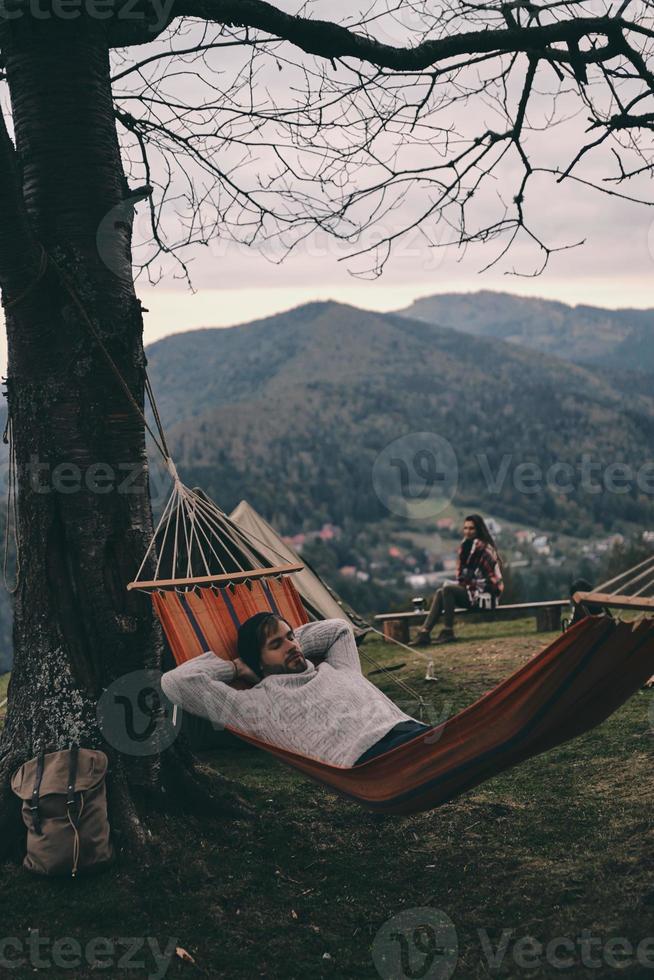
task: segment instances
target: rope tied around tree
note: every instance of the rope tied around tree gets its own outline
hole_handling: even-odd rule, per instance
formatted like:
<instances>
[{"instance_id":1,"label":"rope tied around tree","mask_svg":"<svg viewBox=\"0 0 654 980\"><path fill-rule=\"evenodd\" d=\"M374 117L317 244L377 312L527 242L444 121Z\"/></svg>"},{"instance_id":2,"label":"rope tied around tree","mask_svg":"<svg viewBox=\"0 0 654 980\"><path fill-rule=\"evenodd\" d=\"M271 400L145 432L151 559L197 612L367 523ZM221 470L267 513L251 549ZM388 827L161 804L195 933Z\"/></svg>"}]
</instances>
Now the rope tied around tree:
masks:
<instances>
[{"instance_id":1,"label":"rope tied around tree","mask_svg":"<svg viewBox=\"0 0 654 980\"><path fill-rule=\"evenodd\" d=\"M3 561L3 578L6 590L11 595L15 594L19 586L20 570L20 556L18 530L18 522L16 462L15 443L13 437L13 425L8 400L9 384L8 379L2 379L7 389L3 394L8 401L7 418L2 438L3 444L8 445L8 466L7 507L4 542ZM12 530L15 556L15 569L13 586L8 583L8 572L10 541Z\"/></svg>"},{"instance_id":2,"label":"rope tied around tree","mask_svg":"<svg viewBox=\"0 0 654 980\"><path fill-rule=\"evenodd\" d=\"M39 266L36 276L21 293L5 302L5 309L9 310L28 298L40 284L50 265L55 269L62 284L69 295L124 393L130 405L139 417L161 455L174 481L180 482L175 466L171 458L160 416L149 379L144 368L144 389L150 403L157 432L153 430L106 346L92 319L69 278L46 248L39 242L40 255ZM17 480L17 465L9 394L10 379L2 379L7 390L2 393L7 400L7 419L3 435L3 443L9 447L7 499L7 513L3 559L3 574L5 587L10 594L15 594L19 586L20 561L18 529ZM15 580L11 586L8 580L8 567L11 535L12 531L16 558Z\"/></svg>"},{"instance_id":3,"label":"rope tied around tree","mask_svg":"<svg viewBox=\"0 0 654 980\"><path fill-rule=\"evenodd\" d=\"M39 268L35 277L22 292L13 298L6 300L4 304L6 310L11 309L28 298L40 283L44 277L51 259L48 253L42 244L38 243L40 250Z\"/></svg>"},{"instance_id":4,"label":"rope tied around tree","mask_svg":"<svg viewBox=\"0 0 654 980\"><path fill-rule=\"evenodd\" d=\"M81 315L83 320L99 347L116 379L126 396L128 401L143 423L158 450L166 463L171 459L159 413L154 402L154 398L146 371L144 368L144 387L150 401L157 430L157 435L153 430L132 392L107 348L101 336L68 276L57 262L50 255L49 260L56 270L63 284Z\"/></svg>"}]
</instances>

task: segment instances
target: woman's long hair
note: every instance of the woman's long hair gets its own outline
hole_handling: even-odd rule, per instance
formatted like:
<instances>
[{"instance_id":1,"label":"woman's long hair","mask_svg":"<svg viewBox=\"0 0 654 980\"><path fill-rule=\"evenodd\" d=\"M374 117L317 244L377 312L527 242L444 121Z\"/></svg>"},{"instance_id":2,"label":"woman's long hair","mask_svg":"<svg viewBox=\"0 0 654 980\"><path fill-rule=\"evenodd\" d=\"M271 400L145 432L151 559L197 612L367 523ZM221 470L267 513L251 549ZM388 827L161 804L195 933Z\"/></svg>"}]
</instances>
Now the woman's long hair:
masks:
<instances>
[{"instance_id":1,"label":"woman's long hair","mask_svg":"<svg viewBox=\"0 0 654 980\"><path fill-rule=\"evenodd\" d=\"M503 569L503 563L498 549L493 537L486 524L482 516L478 514L473 514L465 517L463 522L470 521L475 525L476 535L480 539L491 546L495 552L501 569Z\"/></svg>"}]
</instances>

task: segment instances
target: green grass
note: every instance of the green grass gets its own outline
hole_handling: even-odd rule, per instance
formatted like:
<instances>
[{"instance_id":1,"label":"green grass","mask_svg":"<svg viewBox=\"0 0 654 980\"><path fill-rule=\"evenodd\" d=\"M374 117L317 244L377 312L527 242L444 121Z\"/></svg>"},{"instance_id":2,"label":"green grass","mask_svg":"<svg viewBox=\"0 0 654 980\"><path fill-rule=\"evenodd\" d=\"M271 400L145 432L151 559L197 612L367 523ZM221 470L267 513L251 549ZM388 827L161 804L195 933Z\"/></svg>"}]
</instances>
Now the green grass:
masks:
<instances>
[{"instance_id":1,"label":"green grass","mask_svg":"<svg viewBox=\"0 0 654 980\"><path fill-rule=\"evenodd\" d=\"M125 867L98 878L71 882L39 882L15 866L6 866L0 879L1 935L25 938L30 927L51 938L70 936L84 943L93 937L155 936L164 948L172 937L196 959L196 966L174 959L168 977L375 978L370 946L382 924L402 910L430 906L445 913L454 922L459 940L458 978L648 976L654 971L634 964L618 971L605 963L597 970L582 965L579 952L571 969L559 970L541 960L535 968L515 965L512 940L530 935L544 944L560 936L574 941L584 928L603 943L621 936L635 944L653 934L654 874L652 811L650 692L641 692L598 729L496 778L438 810L411 818L375 818L302 778L265 755L250 750L205 754L205 763L242 782L257 806L258 818L253 824L203 823L178 816L154 817L153 829L163 857L153 868ZM448 714L469 703L536 652L550 637L528 632L524 622L463 626L461 643L434 652L439 683L425 685L423 657L379 642L366 642L365 650L385 663L407 662L399 675ZM47 977L133 977L155 973L150 957L149 970L46 969ZM507 955L496 970L486 962L478 930L484 930L495 947L504 930L512 930ZM391 695L395 686L385 677L379 685ZM6 975L35 976L27 966Z\"/></svg>"}]
</instances>

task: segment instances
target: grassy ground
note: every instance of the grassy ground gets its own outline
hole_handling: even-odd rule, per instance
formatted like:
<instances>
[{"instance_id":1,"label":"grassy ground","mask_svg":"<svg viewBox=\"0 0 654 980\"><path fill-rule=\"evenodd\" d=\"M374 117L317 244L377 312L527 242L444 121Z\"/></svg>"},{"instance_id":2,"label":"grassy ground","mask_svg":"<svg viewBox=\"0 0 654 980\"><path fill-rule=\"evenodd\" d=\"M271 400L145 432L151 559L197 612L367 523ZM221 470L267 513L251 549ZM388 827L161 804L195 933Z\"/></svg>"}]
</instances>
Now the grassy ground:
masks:
<instances>
[{"instance_id":1,"label":"grassy ground","mask_svg":"<svg viewBox=\"0 0 654 980\"><path fill-rule=\"evenodd\" d=\"M39 882L16 867L5 867L0 878L1 937L14 937L25 945L31 928L50 940L69 936L84 944L94 937L110 937L124 956L128 937L152 937L165 949L170 942L190 952L196 965L175 958L157 972L152 955L139 950L140 970L119 965L115 954L104 974L111 977L312 978L377 978L371 950L409 948L406 964L382 973L385 977L449 978L461 978L654 976L654 941L640 949L640 964L619 939L636 946L654 934L654 871L652 815L650 692L641 692L601 727L586 736L506 773L438 810L414 818L375 818L336 798L263 755L249 750L205 755L205 762L244 782L260 816L252 825L203 825L176 817L158 818L153 825L165 859L147 872L136 866L79 882ZM400 674L433 701L437 715L450 714L477 697L536 652L550 637L534 634L526 621L462 627L462 642L436 653L438 684L423 684L424 661L416 654L369 642L364 648L389 663L407 660ZM425 907L452 920L458 941L458 957L429 959L429 932L415 932L423 913L409 913L397 924L383 927L393 915ZM68 968L42 967L47 976L90 977L101 971L83 965ZM22 955L33 962L5 974L18 977L34 976L34 957L23 944ZM42 947L42 964L52 957L52 944ZM543 948L559 938L568 944L550 948L549 959ZM506 955L489 959L502 941ZM571 959L564 970L551 955ZM379 686L394 694L387 678Z\"/></svg>"}]
</instances>

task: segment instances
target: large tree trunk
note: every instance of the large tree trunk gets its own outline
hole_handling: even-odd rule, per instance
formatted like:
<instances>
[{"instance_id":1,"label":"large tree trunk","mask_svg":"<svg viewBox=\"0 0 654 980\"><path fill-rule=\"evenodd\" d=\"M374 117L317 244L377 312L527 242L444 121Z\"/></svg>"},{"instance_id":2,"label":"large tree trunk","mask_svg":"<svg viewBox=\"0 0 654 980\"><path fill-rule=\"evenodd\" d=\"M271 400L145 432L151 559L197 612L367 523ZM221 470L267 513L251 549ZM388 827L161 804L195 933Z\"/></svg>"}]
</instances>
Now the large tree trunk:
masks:
<instances>
[{"instance_id":1,"label":"large tree trunk","mask_svg":"<svg viewBox=\"0 0 654 980\"><path fill-rule=\"evenodd\" d=\"M14 660L5 730L0 745L0 838L10 821L18 822L5 785L10 772L40 748L59 749L73 742L106 748L111 756L113 815L118 831L138 830L129 790L157 791L162 781L160 757L120 755L104 743L96 718L96 704L104 688L119 675L160 664L161 642L148 596L124 588L137 569L152 532L143 423L116 378L101 345L65 285L71 285L139 406L143 405L144 360L141 309L133 287L129 221L117 221L110 267L100 257L96 240L101 222L124 198L127 190L119 150L110 87L108 53L102 21L33 20L25 16L5 26L1 41L11 95L19 173L28 224L35 241L31 278L42 245L54 260L34 289L13 296L3 289L9 346L8 399L18 468L20 569L14 616ZM188 785L194 778L176 746L167 755L170 773Z\"/></svg>"}]
</instances>

